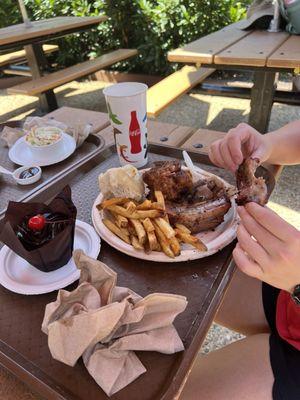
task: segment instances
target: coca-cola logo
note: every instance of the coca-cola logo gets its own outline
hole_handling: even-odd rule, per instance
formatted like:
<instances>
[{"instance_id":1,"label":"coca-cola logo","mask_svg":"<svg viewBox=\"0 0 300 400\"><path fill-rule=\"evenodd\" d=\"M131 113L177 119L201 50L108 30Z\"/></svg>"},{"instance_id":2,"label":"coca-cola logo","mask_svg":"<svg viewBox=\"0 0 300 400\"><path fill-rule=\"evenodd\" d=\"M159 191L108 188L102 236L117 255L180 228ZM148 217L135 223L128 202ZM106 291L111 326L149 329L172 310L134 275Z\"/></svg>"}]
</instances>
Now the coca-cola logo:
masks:
<instances>
[{"instance_id":1,"label":"coca-cola logo","mask_svg":"<svg viewBox=\"0 0 300 400\"><path fill-rule=\"evenodd\" d=\"M141 133L139 129L135 129L137 130L130 131L130 135L132 136L136 136L141 134Z\"/></svg>"}]
</instances>

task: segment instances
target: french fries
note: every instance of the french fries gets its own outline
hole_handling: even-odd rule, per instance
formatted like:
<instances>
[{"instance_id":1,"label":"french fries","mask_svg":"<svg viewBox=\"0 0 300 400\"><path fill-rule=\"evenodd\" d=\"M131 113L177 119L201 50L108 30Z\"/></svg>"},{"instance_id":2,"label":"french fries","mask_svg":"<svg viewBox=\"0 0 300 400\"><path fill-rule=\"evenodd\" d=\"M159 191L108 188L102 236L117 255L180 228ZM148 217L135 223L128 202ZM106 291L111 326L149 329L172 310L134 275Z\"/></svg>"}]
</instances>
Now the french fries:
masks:
<instances>
[{"instance_id":1,"label":"french fries","mask_svg":"<svg viewBox=\"0 0 300 400\"><path fill-rule=\"evenodd\" d=\"M132 245L136 250L143 251L148 254L152 251L163 252L170 258L174 258L180 255L181 251L181 243L189 244L201 251L207 251L205 244L198 238L192 235L190 230L185 226L181 224L176 224L176 226L172 227L166 214L164 197L161 191L155 191L156 202L148 199L144 200L141 204L126 198L114 198L104 201L97 206L98 210L110 215L108 218L103 218L104 225L113 233L126 243Z\"/></svg>"},{"instance_id":2,"label":"french fries","mask_svg":"<svg viewBox=\"0 0 300 400\"><path fill-rule=\"evenodd\" d=\"M157 236L157 238L160 244L163 251L167 256L171 258L175 258L175 256L172 250L171 249L168 241L164 234L159 227L156 222L154 224L155 228L155 232Z\"/></svg>"},{"instance_id":3,"label":"french fries","mask_svg":"<svg viewBox=\"0 0 300 400\"><path fill-rule=\"evenodd\" d=\"M146 210L150 209L153 203L151 203L151 201L147 199L145 201L136 207L138 211L139 210Z\"/></svg>"},{"instance_id":4,"label":"french fries","mask_svg":"<svg viewBox=\"0 0 300 400\"><path fill-rule=\"evenodd\" d=\"M116 225L111 221L108 219L103 219L103 222L106 227L113 233L119 237L124 241L129 244L130 244L130 242L129 235L127 235Z\"/></svg>"},{"instance_id":5,"label":"french fries","mask_svg":"<svg viewBox=\"0 0 300 400\"><path fill-rule=\"evenodd\" d=\"M166 209L164 197L162 192L160 191L155 191L155 193L154 193L157 200L157 204L164 210ZM167 213L164 217L164 219L169 225L169 219Z\"/></svg>"},{"instance_id":6,"label":"french fries","mask_svg":"<svg viewBox=\"0 0 300 400\"><path fill-rule=\"evenodd\" d=\"M138 238L139 243L142 245L146 242L146 238L147 238L146 232L140 220L136 219L130 219L130 222L133 226L135 228L136 234Z\"/></svg>"},{"instance_id":7,"label":"french fries","mask_svg":"<svg viewBox=\"0 0 300 400\"><path fill-rule=\"evenodd\" d=\"M172 237L174 238L171 238L170 243L171 250L172 250L175 256L176 256L180 255L181 251L180 243L179 242L177 238L176 237Z\"/></svg>"},{"instance_id":8,"label":"french fries","mask_svg":"<svg viewBox=\"0 0 300 400\"><path fill-rule=\"evenodd\" d=\"M146 231L149 233L153 232L155 229L150 219L151 218L147 218L143 220L142 221L142 222Z\"/></svg>"},{"instance_id":9,"label":"french fries","mask_svg":"<svg viewBox=\"0 0 300 400\"><path fill-rule=\"evenodd\" d=\"M128 225L128 220L127 218L122 216L118 214L113 214L115 219L116 225L120 228L126 228Z\"/></svg>"},{"instance_id":10,"label":"french fries","mask_svg":"<svg viewBox=\"0 0 300 400\"><path fill-rule=\"evenodd\" d=\"M168 222L162 218L158 218L154 220L158 226L162 231L167 238L170 239L174 237L175 237L175 232L174 230Z\"/></svg>"},{"instance_id":11,"label":"french fries","mask_svg":"<svg viewBox=\"0 0 300 400\"><path fill-rule=\"evenodd\" d=\"M154 193L158 203L159 203L163 210L164 208L165 210L165 202L164 197L161 191L155 191Z\"/></svg>"},{"instance_id":12,"label":"french fries","mask_svg":"<svg viewBox=\"0 0 300 400\"><path fill-rule=\"evenodd\" d=\"M118 205L127 203L130 200L126 198L113 198L111 199L105 200L96 207L100 210L103 209L104 209L112 205Z\"/></svg>"},{"instance_id":13,"label":"french fries","mask_svg":"<svg viewBox=\"0 0 300 400\"><path fill-rule=\"evenodd\" d=\"M126 203L125 206L128 213L131 214L135 211L136 207L135 203L134 203L131 201L130 201Z\"/></svg>"},{"instance_id":14,"label":"french fries","mask_svg":"<svg viewBox=\"0 0 300 400\"><path fill-rule=\"evenodd\" d=\"M205 245L200 239L196 237L186 233L177 228L175 229L177 237L185 243L190 244L194 247L201 251L207 251L207 247Z\"/></svg>"},{"instance_id":15,"label":"french fries","mask_svg":"<svg viewBox=\"0 0 300 400\"><path fill-rule=\"evenodd\" d=\"M191 234L191 231L185 226L181 224L176 223L178 224L175 225L176 227L177 228L183 232L189 234Z\"/></svg>"},{"instance_id":16,"label":"french fries","mask_svg":"<svg viewBox=\"0 0 300 400\"><path fill-rule=\"evenodd\" d=\"M112 205L105 208L108 210L112 212L120 215L127 218L135 219L156 218L163 216L164 216L165 212L161 210L155 210L157 209L151 210L137 210L131 213L126 208L116 205Z\"/></svg>"},{"instance_id":17,"label":"french fries","mask_svg":"<svg viewBox=\"0 0 300 400\"><path fill-rule=\"evenodd\" d=\"M158 241L154 231L152 232L147 232L147 236L150 250L152 250L153 251L158 249Z\"/></svg>"},{"instance_id":18,"label":"french fries","mask_svg":"<svg viewBox=\"0 0 300 400\"><path fill-rule=\"evenodd\" d=\"M130 238L132 246L137 250L143 250L144 248L142 244L141 245L137 237L133 235L131 235Z\"/></svg>"}]
</instances>

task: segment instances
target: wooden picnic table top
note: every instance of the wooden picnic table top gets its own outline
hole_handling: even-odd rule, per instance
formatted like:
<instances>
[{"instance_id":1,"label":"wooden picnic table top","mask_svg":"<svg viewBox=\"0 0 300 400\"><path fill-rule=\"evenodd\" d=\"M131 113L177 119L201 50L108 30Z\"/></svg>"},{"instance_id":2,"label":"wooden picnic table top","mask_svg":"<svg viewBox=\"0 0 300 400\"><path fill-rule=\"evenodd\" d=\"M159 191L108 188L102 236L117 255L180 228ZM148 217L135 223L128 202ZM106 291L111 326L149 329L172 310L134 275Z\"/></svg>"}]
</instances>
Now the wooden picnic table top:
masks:
<instances>
[{"instance_id":1,"label":"wooden picnic table top","mask_svg":"<svg viewBox=\"0 0 300 400\"><path fill-rule=\"evenodd\" d=\"M206 64L235 66L252 67L286 68L291 69L300 67L300 36L292 35L286 32L271 33L267 31L259 30L242 30L239 22L237 22L217 31L192 42L182 47L169 52L168 55L168 60L174 62Z\"/></svg>"},{"instance_id":2,"label":"wooden picnic table top","mask_svg":"<svg viewBox=\"0 0 300 400\"><path fill-rule=\"evenodd\" d=\"M61 36L62 34L66 34L72 31L76 31L96 25L106 20L107 16L78 17L65 16L61 17L57 17L43 20L32 21L32 27L26 27L24 23L13 25L0 29L0 48L7 48L21 44L27 41L40 40L57 35Z\"/></svg>"},{"instance_id":3,"label":"wooden picnic table top","mask_svg":"<svg viewBox=\"0 0 300 400\"><path fill-rule=\"evenodd\" d=\"M148 290L166 291L162 282L174 280L171 286L176 293L185 294L188 286L189 310L176 321L176 326L185 344L185 352L167 356L146 352L138 355L149 371L113 397L117 399L152 399L173 399L177 398L194 361L196 355L208 329L234 270L233 265L230 261L232 246L227 247L215 255L201 260L201 269L197 262L189 262L179 267L166 263L162 269L160 265L143 263L143 268L128 257L111 249L107 244L103 243L100 258L118 272L121 284L133 288L143 288L141 294L146 295ZM34 336L35 346L32 345L33 335L22 335L23 340L17 342L16 349L19 359L12 361L2 357L1 364L15 373L17 377L26 382L46 398L51 399L74 399L73 393L77 393L75 398L108 399L79 363L72 369L52 359L46 347L47 339L39 330L45 303L54 300L55 293L46 296L37 296L32 303L30 296L22 297L1 289L3 310L9 315L17 310L35 307L33 323L23 316L20 324L22 331L28 333L28 325L32 331L39 333ZM189 150L192 157L198 157L195 151L206 158L207 151L211 142L225 136L223 132L198 129L150 120L148 124L149 142L154 145L152 151L159 157L180 157L181 153L175 147ZM54 118L71 126L91 123L93 133L103 137L107 146L105 152L109 152L113 137L107 114L98 112L67 107L63 107L47 115L46 118ZM74 194L78 201L84 201L85 207L80 208L80 220L90 213L90 208L86 206L87 194L91 188L91 182L96 182L102 160L94 159L91 170L86 166L73 182ZM1 325L1 334L10 343L20 336L18 331L11 330L12 326ZM156 144L170 145L170 148L153 150ZM107 153L105 164L102 168L107 168L111 157ZM6 353L5 342L0 351L0 356ZM35 369L30 369L31 360L34 360ZM94 193L88 194L94 200ZM146 392L142 390L146 387L150 389ZM64 178L69 184L69 177ZM144 274L147 285L143 281ZM195 309L198 317L194 317ZM155 369L153 365L160 365ZM25 369L24 359L27 363Z\"/></svg>"}]
</instances>

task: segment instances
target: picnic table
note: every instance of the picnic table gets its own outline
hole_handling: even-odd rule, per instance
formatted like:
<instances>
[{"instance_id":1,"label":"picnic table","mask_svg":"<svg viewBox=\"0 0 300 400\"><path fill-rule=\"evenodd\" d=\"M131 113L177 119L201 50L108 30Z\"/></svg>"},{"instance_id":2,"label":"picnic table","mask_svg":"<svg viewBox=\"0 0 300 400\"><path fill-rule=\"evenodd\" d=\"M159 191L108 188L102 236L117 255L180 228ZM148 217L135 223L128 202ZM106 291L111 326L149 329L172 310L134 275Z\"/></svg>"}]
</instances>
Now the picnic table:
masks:
<instances>
[{"instance_id":1,"label":"picnic table","mask_svg":"<svg viewBox=\"0 0 300 400\"><path fill-rule=\"evenodd\" d=\"M37 79L44 75L44 71L47 70L47 61L41 43L51 40L56 39L69 34L89 29L107 19L103 16L91 17L73 17L65 16L31 22L31 26L27 27L24 23L10 26L0 29L0 53L7 50L12 50L20 46L24 46L25 51L28 64L30 68L33 79ZM50 109L57 106L56 98L52 90L48 90L46 93L38 95L42 109Z\"/></svg>"},{"instance_id":2,"label":"picnic table","mask_svg":"<svg viewBox=\"0 0 300 400\"><path fill-rule=\"evenodd\" d=\"M249 117L249 124L264 134L267 131L276 87L278 72L295 72L299 73L300 61L300 36L292 35L286 32L280 32L272 33L267 31L257 30L242 30L240 27L240 22L237 22L168 53L168 60L172 62L191 64L195 64L199 66L213 68L220 70L248 70L253 72L253 86L251 90L251 109Z\"/></svg>"},{"instance_id":3,"label":"picnic table","mask_svg":"<svg viewBox=\"0 0 300 400\"><path fill-rule=\"evenodd\" d=\"M19 93L32 96L38 96L40 101L40 106L43 111L52 111L58 107L55 95L52 89L71 81L86 76L110 65L136 55L137 51L134 49L119 49L103 55L95 59L86 61L58 71L50 73L46 58L43 50L42 43L65 36L69 34L86 30L91 28L107 20L107 16L83 17L75 17L65 16L30 22L32 26L28 27L24 24L19 24L0 29L0 53L23 45L26 53L27 61L31 71L32 80L15 86L8 89L8 93Z\"/></svg>"},{"instance_id":4,"label":"picnic table","mask_svg":"<svg viewBox=\"0 0 300 400\"><path fill-rule=\"evenodd\" d=\"M118 284L129 287L144 296L151 292L170 292L187 296L189 303L185 312L176 319L175 325L185 345L185 352L169 355L152 352L143 352L138 355L148 371L141 377L113 396L115 400L172 400L178 396L192 367L194 361L233 274L234 266L231 256L234 242L214 255L195 261L163 264L136 260L115 250L103 242L99 258L118 273ZM73 368L53 360L48 349L46 336L40 331L45 305L56 298L56 292L37 296L20 296L0 287L0 364L6 368L46 398L67 400L84 399L96 400L108 398L88 374L81 361ZM72 166L72 158L55 167L54 176L51 177L51 166L43 172L49 176L49 181L35 187L27 196L27 200L47 201L67 183L72 187L74 203L82 206L78 207L78 218L90 223L91 207L98 193L97 180L98 174L113 166L118 166L118 159L107 114L98 112L63 107L45 116L70 124L92 124L93 134L104 139L105 145L88 157L83 155L77 163ZM150 146L149 151L150 160L181 158L182 149L187 149L195 162L228 179L233 179L228 172L215 167L210 164L207 153L210 144L213 140L223 137L224 133L204 130L153 121L149 121L148 128ZM280 168L270 166L268 170L276 175ZM26 193L15 193L14 200L21 195L26 197Z\"/></svg>"}]
</instances>

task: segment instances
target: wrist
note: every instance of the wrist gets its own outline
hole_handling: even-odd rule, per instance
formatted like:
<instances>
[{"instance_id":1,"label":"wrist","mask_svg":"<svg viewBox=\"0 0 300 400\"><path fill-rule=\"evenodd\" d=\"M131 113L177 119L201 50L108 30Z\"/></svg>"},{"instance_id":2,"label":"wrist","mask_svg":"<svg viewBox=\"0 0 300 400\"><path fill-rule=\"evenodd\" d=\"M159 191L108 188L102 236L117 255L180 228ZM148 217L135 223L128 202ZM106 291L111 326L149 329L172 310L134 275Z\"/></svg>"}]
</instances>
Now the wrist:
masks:
<instances>
[{"instance_id":1,"label":"wrist","mask_svg":"<svg viewBox=\"0 0 300 400\"><path fill-rule=\"evenodd\" d=\"M276 140L277 138L276 131L272 132L270 132L268 133L263 135L262 140L263 138L263 143L265 147L266 151L266 159L265 161L275 164L276 164L276 160L275 160L274 162L274 158L276 159L276 154L275 156L276 144Z\"/></svg>"}]
</instances>

